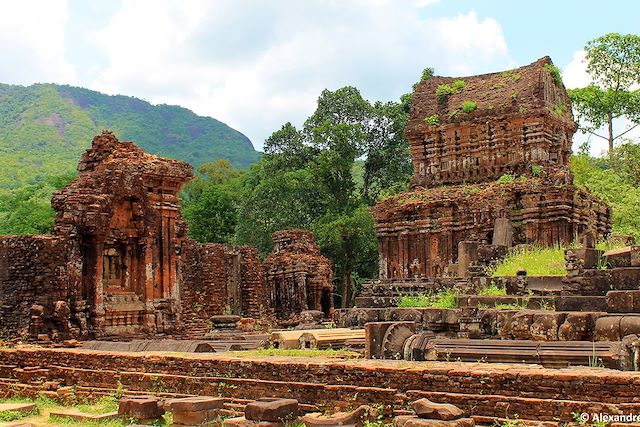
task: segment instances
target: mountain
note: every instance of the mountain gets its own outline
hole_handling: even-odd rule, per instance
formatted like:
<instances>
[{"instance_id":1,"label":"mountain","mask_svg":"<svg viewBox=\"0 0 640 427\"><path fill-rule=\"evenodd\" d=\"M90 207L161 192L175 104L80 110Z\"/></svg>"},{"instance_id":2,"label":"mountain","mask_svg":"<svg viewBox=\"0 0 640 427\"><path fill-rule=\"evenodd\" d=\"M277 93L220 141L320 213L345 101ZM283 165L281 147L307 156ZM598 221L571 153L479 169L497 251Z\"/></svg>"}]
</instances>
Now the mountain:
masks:
<instances>
[{"instance_id":1,"label":"mountain","mask_svg":"<svg viewBox=\"0 0 640 427\"><path fill-rule=\"evenodd\" d=\"M93 137L104 129L112 130L120 140L131 140L148 152L189 162L196 167L203 163L221 158L230 160L235 167L244 167L258 160L260 156L246 136L216 119L199 116L185 108L167 105L152 105L145 101L129 96L111 96L83 88L52 84L35 84L28 87L0 84L0 191L18 188L26 184L33 184L45 181L47 176L64 175L74 171L81 154L90 144Z\"/></svg>"}]
</instances>

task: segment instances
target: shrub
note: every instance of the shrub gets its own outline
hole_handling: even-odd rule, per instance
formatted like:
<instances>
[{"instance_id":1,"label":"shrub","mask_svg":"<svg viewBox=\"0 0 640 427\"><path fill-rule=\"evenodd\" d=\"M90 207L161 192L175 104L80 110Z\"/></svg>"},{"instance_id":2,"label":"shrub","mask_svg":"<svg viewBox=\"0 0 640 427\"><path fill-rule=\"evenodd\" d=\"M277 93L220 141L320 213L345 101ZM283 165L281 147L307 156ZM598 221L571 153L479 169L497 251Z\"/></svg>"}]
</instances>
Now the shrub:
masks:
<instances>
[{"instance_id":1,"label":"shrub","mask_svg":"<svg viewBox=\"0 0 640 427\"><path fill-rule=\"evenodd\" d=\"M517 251L510 254L503 260L497 264L492 273L493 277L506 276L515 276L517 271L520 269L526 270L528 276L542 276L546 275L561 276L567 274L565 267L564 253L564 249L560 247L546 248L535 248Z\"/></svg>"},{"instance_id":2,"label":"shrub","mask_svg":"<svg viewBox=\"0 0 640 427\"><path fill-rule=\"evenodd\" d=\"M506 295L506 289L504 288L499 287L493 283L478 291L478 295L487 296L497 296Z\"/></svg>"},{"instance_id":3,"label":"shrub","mask_svg":"<svg viewBox=\"0 0 640 427\"><path fill-rule=\"evenodd\" d=\"M562 84L562 77L559 68L552 64L546 63L543 67L543 69L551 74L557 86Z\"/></svg>"},{"instance_id":4,"label":"shrub","mask_svg":"<svg viewBox=\"0 0 640 427\"><path fill-rule=\"evenodd\" d=\"M532 164L531 166L532 174L535 176L539 176L541 175L543 171L543 167L539 165L535 164Z\"/></svg>"},{"instance_id":5,"label":"shrub","mask_svg":"<svg viewBox=\"0 0 640 427\"><path fill-rule=\"evenodd\" d=\"M453 92L458 92L465 88L466 84L465 81L461 80L455 80L453 84L452 85L452 89L455 91Z\"/></svg>"},{"instance_id":6,"label":"shrub","mask_svg":"<svg viewBox=\"0 0 640 427\"><path fill-rule=\"evenodd\" d=\"M453 94L454 93L454 89L450 86L446 84L439 84L436 90L436 94L437 98L440 103L443 103L448 99L449 95Z\"/></svg>"},{"instance_id":7,"label":"shrub","mask_svg":"<svg viewBox=\"0 0 640 427\"><path fill-rule=\"evenodd\" d=\"M401 296L398 301L397 306L403 308L424 308L428 307L439 308L457 308L458 306L457 293L450 289L447 289L436 293L411 296Z\"/></svg>"},{"instance_id":8,"label":"shrub","mask_svg":"<svg viewBox=\"0 0 640 427\"><path fill-rule=\"evenodd\" d=\"M497 181L498 183L503 184L511 183L515 182L515 178L513 175L509 174L503 174Z\"/></svg>"},{"instance_id":9,"label":"shrub","mask_svg":"<svg viewBox=\"0 0 640 427\"><path fill-rule=\"evenodd\" d=\"M476 110L477 106L476 102L468 100L462 102L461 107L461 108L465 113L469 113Z\"/></svg>"},{"instance_id":10,"label":"shrub","mask_svg":"<svg viewBox=\"0 0 640 427\"><path fill-rule=\"evenodd\" d=\"M554 106L554 111L557 115L562 117L563 116L567 113L567 107L564 103L560 102Z\"/></svg>"},{"instance_id":11,"label":"shrub","mask_svg":"<svg viewBox=\"0 0 640 427\"><path fill-rule=\"evenodd\" d=\"M431 115L424 118L426 119L424 119L427 124L434 125L438 125L439 123L439 117L437 114L433 114L435 115Z\"/></svg>"}]
</instances>

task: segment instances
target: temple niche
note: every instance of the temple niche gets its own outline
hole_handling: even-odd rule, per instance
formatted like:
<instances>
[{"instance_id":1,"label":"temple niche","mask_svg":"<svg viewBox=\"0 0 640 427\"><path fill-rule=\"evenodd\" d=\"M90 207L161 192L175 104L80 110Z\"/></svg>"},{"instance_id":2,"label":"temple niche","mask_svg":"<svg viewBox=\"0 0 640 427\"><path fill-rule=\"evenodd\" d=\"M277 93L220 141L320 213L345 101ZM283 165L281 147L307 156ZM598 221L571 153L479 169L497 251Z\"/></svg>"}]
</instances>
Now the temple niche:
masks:
<instances>
[{"instance_id":1,"label":"temple niche","mask_svg":"<svg viewBox=\"0 0 640 427\"><path fill-rule=\"evenodd\" d=\"M322 311L327 318L333 314L333 303L332 266L331 261L320 254L320 249L315 241L311 231L299 229L292 229L274 232L272 236L274 243L274 248L271 254L265 259L263 266L268 289L272 292L271 298L274 302L276 317L285 318L305 310L311 310Z\"/></svg>"},{"instance_id":2,"label":"temple niche","mask_svg":"<svg viewBox=\"0 0 640 427\"><path fill-rule=\"evenodd\" d=\"M199 337L211 330L210 318L215 315L230 314L256 317L273 315L272 292L266 287L257 249L253 247L216 244L201 244L188 238L186 225L180 213L178 193L182 185L192 178L192 167L184 162L162 158L146 153L131 142L121 142L107 130L94 138L91 148L84 153L78 167L79 177L52 197L52 205L56 213L53 236L0 236L0 335L47 337L51 339L141 336ZM290 308L299 306L286 300L298 295L284 295L279 303Z\"/></svg>"},{"instance_id":3,"label":"temple niche","mask_svg":"<svg viewBox=\"0 0 640 427\"><path fill-rule=\"evenodd\" d=\"M372 207L379 244L381 279L400 279L442 276L457 257L459 242L466 241L506 245L529 243L545 246L568 244L588 232L601 237L610 233L611 213L608 206L585 190L575 187L569 165L572 137L577 128L565 88L555 76L550 58L545 57L529 65L504 72L457 78L435 76L420 83L414 90L409 122L405 132L410 145L413 165L412 191L394 196Z\"/></svg>"}]
</instances>

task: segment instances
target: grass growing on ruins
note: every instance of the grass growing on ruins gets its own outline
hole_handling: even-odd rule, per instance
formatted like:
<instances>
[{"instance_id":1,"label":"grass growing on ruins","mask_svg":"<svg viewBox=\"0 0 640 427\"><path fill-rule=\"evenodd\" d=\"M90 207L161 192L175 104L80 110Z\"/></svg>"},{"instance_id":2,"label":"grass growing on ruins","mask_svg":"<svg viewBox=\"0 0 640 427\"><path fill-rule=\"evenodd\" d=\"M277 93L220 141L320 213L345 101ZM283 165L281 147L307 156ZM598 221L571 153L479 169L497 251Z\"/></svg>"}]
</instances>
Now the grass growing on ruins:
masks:
<instances>
[{"instance_id":1,"label":"grass growing on ruins","mask_svg":"<svg viewBox=\"0 0 640 427\"><path fill-rule=\"evenodd\" d=\"M508 255L502 262L498 263L492 273L492 277L507 276L515 276L518 270L526 270L528 276L562 276L567 274L565 267L564 253L564 249L559 247L547 248L537 248L533 248L518 250Z\"/></svg>"},{"instance_id":2,"label":"grass growing on ruins","mask_svg":"<svg viewBox=\"0 0 640 427\"><path fill-rule=\"evenodd\" d=\"M270 347L271 348L234 352L234 355L262 356L275 357L317 357L340 358L345 358L349 359L362 357L360 353L342 349L326 349L322 350L316 349L281 349Z\"/></svg>"},{"instance_id":3,"label":"grass growing on ruins","mask_svg":"<svg viewBox=\"0 0 640 427\"><path fill-rule=\"evenodd\" d=\"M483 296L501 296L506 295L506 289L503 287L499 287L495 284L493 283L478 291L478 295Z\"/></svg>"},{"instance_id":4,"label":"grass growing on ruins","mask_svg":"<svg viewBox=\"0 0 640 427\"><path fill-rule=\"evenodd\" d=\"M457 293L452 290L448 289L432 294L414 295L404 295L399 298L397 306L401 308L458 308Z\"/></svg>"},{"instance_id":5,"label":"grass growing on ruins","mask_svg":"<svg viewBox=\"0 0 640 427\"><path fill-rule=\"evenodd\" d=\"M131 424L129 420L120 419L104 420L75 420L71 418L61 417L49 417L50 412L58 410L71 409L86 413L99 414L117 411L118 405L118 398L114 395L108 395L101 398L92 404L85 403L67 406L61 404L45 396L41 396L37 398L21 397L4 398L0 399L0 403L36 403L37 407L37 411L29 414L22 414L16 411L10 411L0 412L0 423L4 422L21 420L25 422L29 422L40 425L79 427L123 427ZM152 425L159 426L168 426L172 424L172 413L167 413L162 419L158 420Z\"/></svg>"}]
</instances>

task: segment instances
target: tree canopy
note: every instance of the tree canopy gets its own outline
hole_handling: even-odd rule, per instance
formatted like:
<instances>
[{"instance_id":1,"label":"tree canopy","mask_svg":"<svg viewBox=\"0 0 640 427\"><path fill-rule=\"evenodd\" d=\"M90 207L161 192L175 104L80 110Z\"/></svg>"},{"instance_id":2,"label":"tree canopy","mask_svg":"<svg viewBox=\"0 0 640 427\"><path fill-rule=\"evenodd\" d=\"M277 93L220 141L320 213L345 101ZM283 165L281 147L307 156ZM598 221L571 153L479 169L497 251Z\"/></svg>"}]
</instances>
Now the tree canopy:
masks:
<instances>
[{"instance_id":1,"label":"tree canopy","mask_svg":"<svg viewBox=\"0 0 640 427\"><path fill-rule=\"evenodd\" d=\"M640 91L638 87L640 83L640 36L630 34L622 35L615 33L610 33L589 42L585 45L587 70L594 82L586 87L568 91L577 117L583 130L608 141L609 153L610 160L613 160L614 143L640 124ZM631 122L631 126L621 131L614 131L614 121L624 116ZM606 126L606 134L602 135L597 130Z\"/></svg>"}]
</instances>

